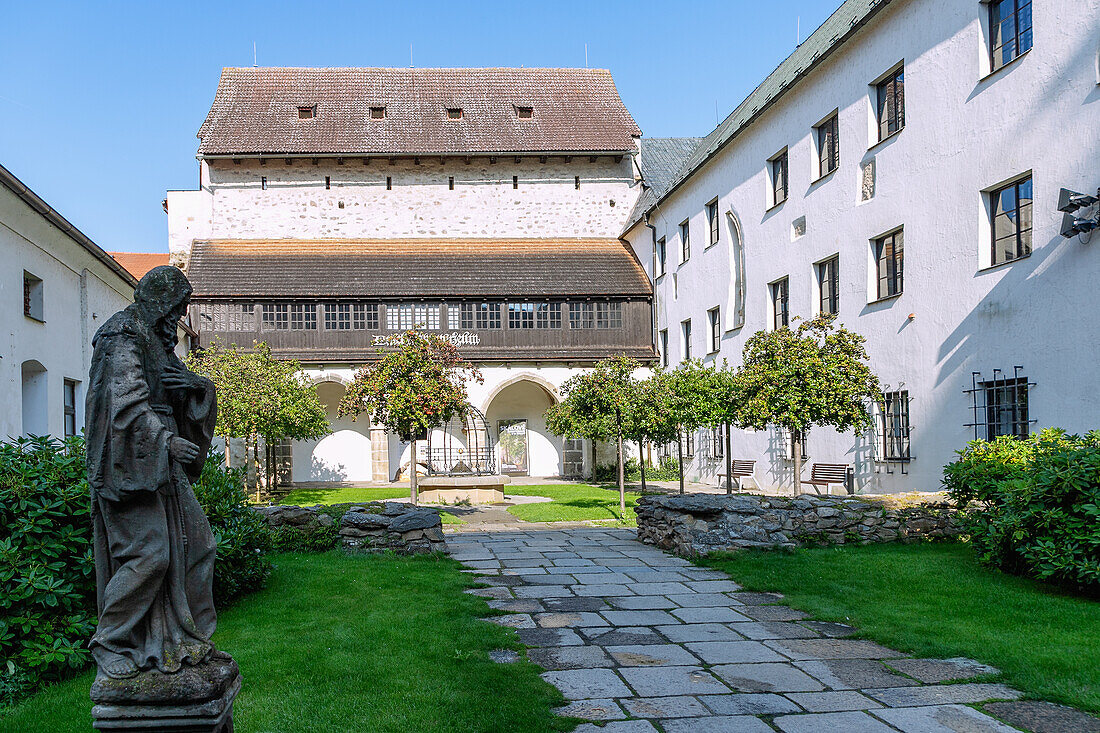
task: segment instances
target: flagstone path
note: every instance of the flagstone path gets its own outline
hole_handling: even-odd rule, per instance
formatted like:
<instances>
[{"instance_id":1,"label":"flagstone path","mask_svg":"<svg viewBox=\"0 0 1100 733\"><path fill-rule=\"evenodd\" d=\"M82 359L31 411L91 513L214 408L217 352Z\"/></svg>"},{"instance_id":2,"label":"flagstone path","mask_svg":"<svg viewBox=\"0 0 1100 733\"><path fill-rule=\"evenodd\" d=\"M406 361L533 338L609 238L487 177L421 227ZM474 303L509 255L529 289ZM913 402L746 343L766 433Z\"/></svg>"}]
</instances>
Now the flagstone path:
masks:
<instances>
[{"instance_id":1,"label":"flagstone path","mask_svg":"<svg viewBox=\"0 0 1100 733\"><path fill-rule=\"evenodd\" d=\"M869 641L850 638L857 630L840 624L817 622L782 604L779 594L744 592L721 571L702 568L637 541L633 530L593 528L553 530L469 532L447 536L451 554L491 587L471 590L504 614L487 619L516 629L530 659L547 670L542 676L561 690L570 703L558 713L607 723L603 728L582 724L577 733L775 733L897 733L1006 733L1016 730L969 706L991 700L1016 700L1022 694L1002 684L968 680L997 672L970 660L917 660ZM1050 707L1091 720L1073 709ZM516 658L501 654L501 662Z\"/></svg>"}]
</instances>

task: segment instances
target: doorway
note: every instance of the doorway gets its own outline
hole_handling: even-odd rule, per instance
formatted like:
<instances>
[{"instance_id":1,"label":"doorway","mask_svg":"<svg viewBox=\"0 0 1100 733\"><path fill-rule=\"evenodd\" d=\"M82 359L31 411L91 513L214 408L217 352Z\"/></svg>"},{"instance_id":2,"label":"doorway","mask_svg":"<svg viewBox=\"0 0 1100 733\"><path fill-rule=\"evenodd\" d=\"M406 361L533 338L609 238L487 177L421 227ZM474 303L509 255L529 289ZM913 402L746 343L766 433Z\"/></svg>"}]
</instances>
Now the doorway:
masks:
<instances>
[{"instance_id":1,"label":"doorway","mask_svg":"<svg viewBox=\"0 0 1100 733\"><path fill-rule=\"evenodd\" d=\"M507 419L499 421L498 442L498 448L500 457L501 473L509 475L529 475L527 420L522 418L516 419Z\"/></svg>"}]
</instances>

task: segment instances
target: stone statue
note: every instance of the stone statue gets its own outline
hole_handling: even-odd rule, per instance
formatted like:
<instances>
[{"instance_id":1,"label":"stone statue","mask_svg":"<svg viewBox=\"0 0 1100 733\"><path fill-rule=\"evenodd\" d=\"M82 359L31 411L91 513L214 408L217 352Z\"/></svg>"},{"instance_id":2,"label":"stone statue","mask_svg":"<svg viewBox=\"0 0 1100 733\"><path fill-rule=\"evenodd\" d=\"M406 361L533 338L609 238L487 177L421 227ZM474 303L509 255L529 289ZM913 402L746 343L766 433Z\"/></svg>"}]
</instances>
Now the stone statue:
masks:
<instances>
[{"instance_id":1,"label":"stone statue","mask_svg":"<svg viewBox=\"0 0 1100 733\"><path fill-rule=\"evenodd\" d=\"M177 324L186 311L192 289L184 274L173 266L158 266L142 277L135 291L135 303L111 317L95 334L87 398L87 468L91 492L99 624L89 645L99 671L92 689L97 729L117 729L110 721L123 722L135 716L126 706L175 705L170 714L180 718L179 706L211 701L240 679L233 659L215 650L211 640L216 624L212 589L216 544L208 522L190 486L199 476L212 439L216 415L215 389L211 381L188 370L175 353Z\"/></svg>"}]
</instances>

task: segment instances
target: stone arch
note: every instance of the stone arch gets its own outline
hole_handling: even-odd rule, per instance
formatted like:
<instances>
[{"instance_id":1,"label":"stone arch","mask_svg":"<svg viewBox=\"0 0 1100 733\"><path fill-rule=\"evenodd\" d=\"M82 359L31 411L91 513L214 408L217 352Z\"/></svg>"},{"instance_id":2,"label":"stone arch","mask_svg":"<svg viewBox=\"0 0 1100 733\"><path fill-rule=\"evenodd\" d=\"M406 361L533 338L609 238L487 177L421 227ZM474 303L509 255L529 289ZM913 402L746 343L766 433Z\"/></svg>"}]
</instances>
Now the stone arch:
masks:
<instances>
[{"instance_id":1,"label":"stone arch","mask_svg":"<svg viewBox=\"0 0 1100 733\"><path fill-rule=\"evenodd\" d=\"M292 450L292 477L296 484L331 484L370 481L374 479L373 463L376 450L372 443L372 435L369 417L361 414L358 420L353 420L349 417L341 418L337 416L337 407L346 389L351 383L349 379L333 374L310 375L308 379L317 389L319 398L325 409L332 433L315 440L295 441Z\"/></svg>"},{"instance_id":2,"label":"stone arch","mask_svg":"<svg viewBox=\"0 0 1100 733\"><path fill-rule=\"evenodd\" d=\"M563 470L563 439L549 430L544 417L547 408L562 401L556 389L548 380L533 373L523 372L512 376L497 386L490 394L485 402L484 412L496 449L496 457L499 469L506 473L540 476L559 476ZM505 431L507 433L509 449L504 448ZM513 432L521 423L523 427L519 433Z\"/></svg>"},{"instance_id":3,"label":"stone arch","mask_svg":"<svg viewBox=\"0 0 1100 733\"><path fill-rule=\"evenodd\" d=\"M307 375L308 381L315 386L325 382L332 382L340 384L346 388L352 384L352 380L346 378L337 374L330 374L325 373L317 374Z\"/></svg>"},{"instance_id":4,"label":"stone arch","mask_svg":"<svg viewBox=\"0 0 1100 733\"><path fill-rule=\"evenodd\" d=\"M49 435L48 372L44 365L34 359L25 361L21 365L21 391L22 435Z\"/></svg>"},{"instance_id":5,"label":"stone arch","mask_svg":"<svg viewBox=\"0 0 1100 733\"><path fill-rule=\"evenodd\" d=\"M727 225L729 234L728 257L730 268L729 288L728 292L725 330L729 331L742 327L745 322L745 302L746 298L745 275L745 261L744 232L737 214L731 206L726 212Z\"/></svg>"},{"instance_id":6,"label":"stone arch","mask_svg":"<svg viewBox=\"0 0 1100 733\"><path fill-rule=\"evenodd\" d=\"M480 410L483 414L487 414L494 399L507 388L522 381L529 381L541 387L547 392L553 403L560 403L562 399L555 386L543 377L530 372L521 372L505 380L494 388L482 403Z\"/></svg>"}]
</instances>

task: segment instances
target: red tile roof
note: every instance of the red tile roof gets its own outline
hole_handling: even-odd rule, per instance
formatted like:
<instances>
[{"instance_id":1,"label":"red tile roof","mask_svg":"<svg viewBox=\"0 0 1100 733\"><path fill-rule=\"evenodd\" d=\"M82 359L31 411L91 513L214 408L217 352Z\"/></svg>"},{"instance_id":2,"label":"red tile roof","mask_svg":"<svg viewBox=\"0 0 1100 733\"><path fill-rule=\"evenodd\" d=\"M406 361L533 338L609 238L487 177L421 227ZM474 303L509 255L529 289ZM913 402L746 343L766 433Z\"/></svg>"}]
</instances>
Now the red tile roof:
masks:
<instances>
[{"instance_id":1,"label":"red tile roof","mask_svg":"<svg viewBox=\"0 0 1100 733\"><path fill-rule=\"evenodd\" d=\"M164 253L107 252L111 256L138 280L155 267L169 264L169 253Z\"/></svg>"},{"instance_id":2,"label":"red tile roof","mask_svg":"<svg viewBox=\"0 0 1100 733\"><path fill-rule=\"evenodd\" d=\"M215 240L194 242L188 270L195 297L280 298L520 298L599 297L650 297L651 287L643 269L628 245L618 239L510 240L345 240Z\"/></svg>"},{"instance_id":3,"label":"red tile roof","mask_svg":"<svg viewBox=\"0 0 1100 733\"><path fill-rule=\"evenodd\" d=\"M198 134L200 155L295 154L423 154L597 152L633 152L640 130L622 102L609 71L601 69L484 68L224 68L211 109ZM299 108L316 106L316 117L299 120ZM518 118L517 107L532 107L533 115L528 119ZM462 108L462 119L448 119L447 108ZM385 107L384 119L371 118L371 107Z\"/></svg>"}]
</instances>

